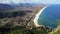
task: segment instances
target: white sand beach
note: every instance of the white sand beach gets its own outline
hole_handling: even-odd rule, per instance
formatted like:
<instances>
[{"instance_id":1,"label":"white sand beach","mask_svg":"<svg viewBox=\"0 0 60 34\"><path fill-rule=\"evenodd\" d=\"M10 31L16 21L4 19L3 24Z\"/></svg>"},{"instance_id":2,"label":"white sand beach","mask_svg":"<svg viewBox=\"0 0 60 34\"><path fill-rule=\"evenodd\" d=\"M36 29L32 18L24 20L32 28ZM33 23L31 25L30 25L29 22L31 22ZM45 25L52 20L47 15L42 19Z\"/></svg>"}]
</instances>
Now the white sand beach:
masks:
<instances>
[{"instance_id":1,"label":"white sand beach","mask_svg":"<svg viewBox=\"0 0 60 34\"><path fill-rule=\"evenodd\" d=\"M47 5L46 7L42 8L36 15L33 21L34 21L34 25L37 27L43 26L44 25L39 25L38 23L38 19L40 15L43 11L44 9L48 7Z\"/></svg>"}]
</instances>

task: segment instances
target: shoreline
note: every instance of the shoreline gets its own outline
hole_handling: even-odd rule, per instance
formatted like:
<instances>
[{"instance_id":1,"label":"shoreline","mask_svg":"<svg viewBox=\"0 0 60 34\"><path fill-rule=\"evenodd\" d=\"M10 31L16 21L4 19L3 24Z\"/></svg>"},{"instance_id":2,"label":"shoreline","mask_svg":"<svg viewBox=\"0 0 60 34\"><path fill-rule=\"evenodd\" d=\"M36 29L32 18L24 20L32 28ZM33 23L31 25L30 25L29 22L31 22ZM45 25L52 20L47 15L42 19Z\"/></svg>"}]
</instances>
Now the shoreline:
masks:
<instances>
[{"instance_id":1,"label":"shoreline","mask_svg":"<svg viewBox=\"0 0 60 34\"><path fill-rule=\"evenodd\" d=\"M43 12L44 9L48 7L49 6L46 6L40 10L35 16L34 20L33 21L35 26L38 27L42 26L44 25L39 25L38 22L39 15Z\"/></svg>"}]
</instances>

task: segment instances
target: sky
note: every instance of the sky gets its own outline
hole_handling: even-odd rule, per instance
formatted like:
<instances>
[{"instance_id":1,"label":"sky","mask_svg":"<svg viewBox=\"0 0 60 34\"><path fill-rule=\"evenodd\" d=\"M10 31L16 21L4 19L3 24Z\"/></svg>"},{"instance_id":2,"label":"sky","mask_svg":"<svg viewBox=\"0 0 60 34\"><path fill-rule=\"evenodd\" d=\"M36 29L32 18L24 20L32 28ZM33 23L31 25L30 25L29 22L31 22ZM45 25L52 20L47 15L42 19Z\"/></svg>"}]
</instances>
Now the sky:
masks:
<instances>
[{"instance_id":1,"label":"sky","mask_svg":"<svg viewBox=\"0 0 60 34\"><path fill-rule=\"evenodd\" d=\"M0 0L0 3L8 3L6 4L13 3L17 4L20 3L39 3L50 4L60 4L60 0Z\"/></svg>"}]
</instances>

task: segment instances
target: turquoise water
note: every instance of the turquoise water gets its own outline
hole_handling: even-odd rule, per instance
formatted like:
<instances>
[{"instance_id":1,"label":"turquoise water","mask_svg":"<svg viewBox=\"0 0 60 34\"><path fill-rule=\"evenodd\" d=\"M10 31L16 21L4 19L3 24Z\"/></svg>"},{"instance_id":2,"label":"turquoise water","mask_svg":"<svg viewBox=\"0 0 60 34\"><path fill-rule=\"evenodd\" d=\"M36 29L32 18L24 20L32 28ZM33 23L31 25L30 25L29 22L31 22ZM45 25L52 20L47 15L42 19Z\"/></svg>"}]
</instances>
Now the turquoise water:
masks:
<instances>
[{"instance_id":1,"label":"turquoise water","mask_svg":"<svg viewBox=\"0 0 60 34\"><path fill-rule=\"evenodd\" d=\"M60 21L60 5L52 5L50 6L49 6L45 9L43 11L39 16L38 21L38 23L43 25L53 27L51 28L56 28L57 26L57 22Z\"/></svg>"}]
</instances>

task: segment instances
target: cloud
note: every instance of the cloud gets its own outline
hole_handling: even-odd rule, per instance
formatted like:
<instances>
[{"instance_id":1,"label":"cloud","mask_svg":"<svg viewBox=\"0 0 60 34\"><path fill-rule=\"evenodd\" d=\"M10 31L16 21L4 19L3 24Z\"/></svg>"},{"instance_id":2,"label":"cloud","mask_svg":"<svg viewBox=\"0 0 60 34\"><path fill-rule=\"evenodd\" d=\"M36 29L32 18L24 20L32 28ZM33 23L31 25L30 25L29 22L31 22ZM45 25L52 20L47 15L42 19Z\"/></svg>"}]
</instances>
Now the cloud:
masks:
<instances>
[{"instance_id":1,"label":"cloud","mask_svg":"<svg viewBox=\"0 0 60 34\"><path fill-rule=\"evenodd\" d=\"M38 0L0 0L0 3L34 3L38 2Z\"/></svg>"},{"instance_id":2,"label":"cloud","mask_svg":"<svg viewBox=\"0 0 60 34\"><path fill-rule=\"evenodd\" d=\"M49 4L60 4L60 0L40 0L40 3Z\"/></svg>"},{"instance_id":3,"label":"cloud","mask_svg":"<svg viewBox=\"0 0 60 34\"><path fill-rule=\"evenodd\" d=\"M15 4L22 3L39 3L50 4L60 4L60 0L0 0L0 3L8 3L6 4L15 3Z\"/></svg>"},{"instance_id":4,"label":"cloud","mask_svg":"<svg viewBox=\"0 0 60 34\"><path fill-rule=\"evenodd\" d=\"M0 0L0 3L10 3L12 1L10 0Z\"/></svg>"}]
</instances>

